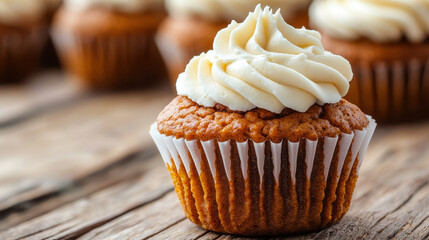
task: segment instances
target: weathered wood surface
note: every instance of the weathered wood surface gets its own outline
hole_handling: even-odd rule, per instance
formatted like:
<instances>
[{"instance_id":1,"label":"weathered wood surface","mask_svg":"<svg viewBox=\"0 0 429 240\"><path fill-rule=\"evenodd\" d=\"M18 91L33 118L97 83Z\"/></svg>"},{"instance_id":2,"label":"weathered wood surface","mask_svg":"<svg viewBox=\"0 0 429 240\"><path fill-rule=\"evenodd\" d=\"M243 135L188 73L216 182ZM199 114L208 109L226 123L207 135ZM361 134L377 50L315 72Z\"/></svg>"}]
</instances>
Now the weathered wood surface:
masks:
<instances>
[{"instance_id":1,"label":"weathered wood surface","mask_svg":"<svg viewBox=\"0 0 429 240\"><path fill-rule=\"evenodd\" d=\"M58 108L53 108L19 122L0 127L0 239L239 239L243 238L209 232L194 225L184 216L167 171L147 132L156 115L172 97L172 93L164 90L148 91L91 96ZM429 239L429 122L416 124L384 127L377 129L376 135L367 153L350 211L340 223L332 227L316 233L293 236L286 239Z\"/></svg>"},{"instance_id":2,"label":"weathered wood surface","mask_svg":"<svg viewBox=\"0 0 429 240\"><path fill-rule=\"evenodd\" d=\"M0 87L0 126L9 124L32 116L37 113L54 107L58 107L90 95L71 81L59 71L49 71L51 72L42 73L31 78L25 84L4 86Z\"/></svg>"},{"instance_id":3,"label":"weathered wood surface","mask_svg":"<svg viewBox=\"0 0 429 240\"><path fill-rule=\"evenodd\" d=\"M152 90L140 92L130 92L102 95L95 95L64 105L59 101L60 107L54 107L47 111L41 110L42 112L22 121L18 120L16 124L0 129L0 221L0 230L22 220L18 217L12 216L17 212L27 215L24 210L29 206L41 202L55 195L60 195L61 191L70 188L78 182L112 164L140 151L146 149L155 154L147 132L157 113L173 97L169 91ZM57 85L58 92L62 89L63 84Z\"/></svg>"}]
</instances>

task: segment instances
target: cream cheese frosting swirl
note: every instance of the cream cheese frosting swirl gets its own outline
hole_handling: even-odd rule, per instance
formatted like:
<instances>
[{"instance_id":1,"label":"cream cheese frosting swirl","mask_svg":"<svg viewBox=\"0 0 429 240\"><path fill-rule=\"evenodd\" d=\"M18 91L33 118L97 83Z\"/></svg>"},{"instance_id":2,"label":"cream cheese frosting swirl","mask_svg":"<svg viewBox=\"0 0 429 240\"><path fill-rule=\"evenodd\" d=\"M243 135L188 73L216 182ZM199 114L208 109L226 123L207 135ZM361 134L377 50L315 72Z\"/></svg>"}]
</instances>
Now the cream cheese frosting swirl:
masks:
<instances>
[{"instance_id":1,"label":"cream cheese frosting swirl","mask_svg":"<svg viewBox=\"0 0 429 240\"><path fill-rule=\"evenodd\" d=\"M8 24L12 24L35 19L42 17L44 13L45 9L42 1L38 0L0 0L0 22Z\"/></svg>"},{"instance_id":2,"label":"cream cheese frosting swirl","mask_svg":"<svg viewBox=\"0 0 429 240\"><path fill-rule=\"evenodd\" d=\"M276 10L281 9L285 18L291 15L295 12L308 6L311 0L166 0L166 8L170 15L177 17L182 17L195 16L210 20L211 21L225 21L229 22L232 20L243 20L247 17L248 13L254 9L259 3L265 6L269 6Z\"/></svg>"},{"instance_id":3,"label":"cream cheese frosting swirl","mask_svg":"<svg viewBox=\"0 0 429 240\"><path fill-rule=\"evenodd\" d=\"M325 51L322 46L319 32L303 29L296 29L285 22L279 10L274 14L267 6L264 10L258 5L255 11L249 15L243 23L232 22L228 27L220 31L215 38L213 50L193 58L178 79L176 86L178 95L187 96L195 102L206 107L211 107L218 103L227 106L230 110L247 111L257 107L265 109L278 114L286 107L300 112L304 112L315 103L321 104L338 102L347 93L352 75L351 67L348 61L342 57Z\"/></svg>"},{"instance_id":4,"label":"cream cheese frosting swirl","mask_svg":"<svg viewBox=\"0 0 429 240\"><path fill-rule=\"evenodd\" d=\"M398 41L405 37L411 42L416 43L426 40L429 34L429 0L317 0L310 6L310 18L313 25L330 35L337 38L351 40L357 40L361 38L366 38L376 42L391 42Z\"/></svg>"},{"instance_id":5,"label":"cream cheese frosting swirl","mask_svg":"<svg viewBox=\"0 0 429 240\"><path fill-rule=\"evenodd\" d=\"M72 10L81 11L97 7L105 8L114 10L122 12L131 13L140 12L150 10L155 10L162 9L163 5L163 0L65 0L65 4L67 8Z\"/></svg>"}]
</instances>

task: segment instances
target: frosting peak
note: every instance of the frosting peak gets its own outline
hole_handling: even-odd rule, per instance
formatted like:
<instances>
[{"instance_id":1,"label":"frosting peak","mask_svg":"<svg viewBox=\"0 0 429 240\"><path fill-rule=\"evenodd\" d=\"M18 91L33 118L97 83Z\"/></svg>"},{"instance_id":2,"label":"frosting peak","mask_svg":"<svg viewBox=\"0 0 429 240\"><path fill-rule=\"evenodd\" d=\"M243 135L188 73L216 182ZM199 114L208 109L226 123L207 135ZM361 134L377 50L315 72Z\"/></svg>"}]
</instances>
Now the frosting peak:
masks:
<instances>
[{"instance_id":1,"label":"frosting peak","mask_svg":"<svg viewBox=\"0 0 429 240\"><path fill-rule=\"evenodd\" d=\"M341 39L356 40L362 38L366 38L376 42L389 42L398 41L405 37L411 42L417 43L425 41L429 35L429 0L332 0L317 0L310 6L310 19L313 24L328 34Z\"/></svg>"},{"instance_id":2,"label":"frosting peak","mask_svg":"<svg viewBox=\"0 0 429 240\"><path fill-rule=\"evenodd\" d=\"M218 103L226 106L232 110L247 111L259 107L279 114L285 107L304 112L315 103L321 104L338 102L347 92L352 75L351 67L348 61L340 56L331 54L322 48L320 34L315 31L303 29L296 29L285 22L278 10L274 15L270 8L266 7L263 11L259 5L249 15L243 23L232 22L229 26L218 33L214 42L214 49L192 59L184 72L180 75L176 85L178 95L187 96L195 102L206 107L211 107Z\"/></svg>"}]
</instances>

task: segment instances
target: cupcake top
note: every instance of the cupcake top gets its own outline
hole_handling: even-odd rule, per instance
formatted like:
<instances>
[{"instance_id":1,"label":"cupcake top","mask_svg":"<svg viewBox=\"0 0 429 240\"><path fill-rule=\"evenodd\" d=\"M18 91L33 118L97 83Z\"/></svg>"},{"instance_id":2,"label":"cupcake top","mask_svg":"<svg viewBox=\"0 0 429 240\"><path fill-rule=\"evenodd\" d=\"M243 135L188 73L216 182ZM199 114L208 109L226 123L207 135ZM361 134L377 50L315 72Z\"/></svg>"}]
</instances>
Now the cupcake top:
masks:
<instances>
[{"instance_id":1,"label":"cupcake top","mask_svg":"<svg viewBox=\"0 0 429 240\"><path fill-rule=\"evenodd\" d=\"M265 6L268 5L276 10L281 8L284 15L287 17L297 11L306 7L311 0L166 0L166 8L171 16L182 17L194 16L213 21L226 21L228 22L232 20L244 20L250 11L252 11L259 2Z\"/></svg>"},{"instance_id":2,"label":"cupcake top","mask_svg":"<svg viewBox=\"0 0 429 240\"><path fill-rule=\"evenodd\" d=\"M375 42L391 42L398 41L404 38L411 42L416 43L422 42L427 39L429 32L429 0L317 0L310 6L310 20L313 25L330 35L337 38L351 40L357 40L362 38L366 38Z\"/></svg>"},{"instance_id":3,"label":"cupcake top","mask_svg":"<svg viewBox=\"0 0 429 240\"><path fill-rule=\"evenodd\" d=\"M0 23L11 24L19 23L23 21L27 22L35 19L39 19L43 17L45 8L42 1L36 0L0 0Z\"/></svg>"},{"instance_id":4,"label":"cupcake top","mask_svg":"<svg viewBox=\"0 0 429 240\"><path fill-rule=\"evenodd\" d=\"M161 112L157 119L157 127L160 133L169 136L173 136L190 140L198 139L204 141L215 139L222 142L229 140L235 140L240 143L250 139L256 142L263 142L269 140L278 143L285 139L293 142L297 142L301 139L308 139L314 141L323 136L335 137L342 133L350 134L356 129L361 130L368 126L369 121L365 114L356 106L343 99L336 103L321 106L316 104L312 106L304 113L299 113L291 109L286 108L279 114L274 113L260 108L256 108L246 112L232 111L220 104L217 104L213 107L203 107L186 97L178 96Z\"/></svg>"},{"instance_id":5,"label":"cupcake top","mask_svg":"<svg viewBox=\"0 0 429 240\"><path fill-rule=\"evenodd\" d=\"M162 9L163 5L163 0L65 0L65 4L67 8L78 11L82 11L94 8L105 8L110 10L114 10L119 12L132 13L148 11L153 10L157 10Z\"/></svg>"},{"instance_id":6,"label":"cupcake top","mask_svg":"<svg viewBox=\"0 0 429 240\"><path fill-rule=\"evenodd\" d=\"M349 62L341 56L335 55L323 49L319 32L304 29L296 29L285 22L279 10L274 14L267 6L263 11L259 4L255 11L249 15L243 23L232 22L228 27L220 31L215 39L213 50L193 58L188 65L184 73L179 76L176 86L178 95L188 97L203 107L213 107L218 103L234 111L247 111L257 108L264 109L274 113L280 113L286 108L305 113L313 104L338 103L347 92L353 75Z\"/></svg>"}]
</instances>

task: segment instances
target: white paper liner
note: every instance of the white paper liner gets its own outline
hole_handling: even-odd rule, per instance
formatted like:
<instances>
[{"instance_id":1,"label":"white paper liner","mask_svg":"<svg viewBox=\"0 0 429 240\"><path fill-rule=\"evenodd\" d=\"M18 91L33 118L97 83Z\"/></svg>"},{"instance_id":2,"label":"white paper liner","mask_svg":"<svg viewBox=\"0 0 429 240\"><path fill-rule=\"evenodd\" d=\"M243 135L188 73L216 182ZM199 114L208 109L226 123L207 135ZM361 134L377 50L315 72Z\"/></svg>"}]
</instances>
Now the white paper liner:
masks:
<instances>
[{"instance_id":1,"label":"white paper liner","mask_svg":"<svg viewBox=\"0 0 429 240\"><path fill-rule=\"evenodd\" d=\"M201 173L201 151L198 145L200 143L204 149L204 153L208 161L212 176L216 182L216 170L215 166L216 154L215 140L205 141L194 140L190 141L182 138L178 139L158 133L156 123L151 126L150 133L164 160L167 165L172 166L172 159L178 169L183 164L188 174L190 170L190 165L193 161L199 174ZM324 137L323 157L325 181L327 180L336 147L339 146L338 163L336 174L338 183L349 150L351 150L352 159L347 167L348 171L345 176L348 178L353 165L358 161L358 172L371 139L377 125L373 117L367 116L370 122L368 126L361 131L356 130L350 134L341 133L341 141L338 135L336 138ZM298 153L299 149L301 143L305 142L306 146L306 156L305 160L307 168L307 179L310 180L317 148L318 140L314 141L307 139L305 141L297 142L288 141L288 153L290 166L289 166L293 183L296 184L296 177ZM261 182L264 176L265 152L265 142L261 143L257 143L251 140L242 143L237 142L238 153L241 163L241 168L244 179L247 179L248 161L249 148L253 146L256 154L257 166ZM273 174L277 183L279 182L281 163L281 154L283 142L277 143L266 141L271 147L273 166ZM225 142L218 142L218 147L220 151L227 177L231 181L231 145L229 140ZM193 159L189 159L191 155Z\"/></svg>"}]
</instances>

